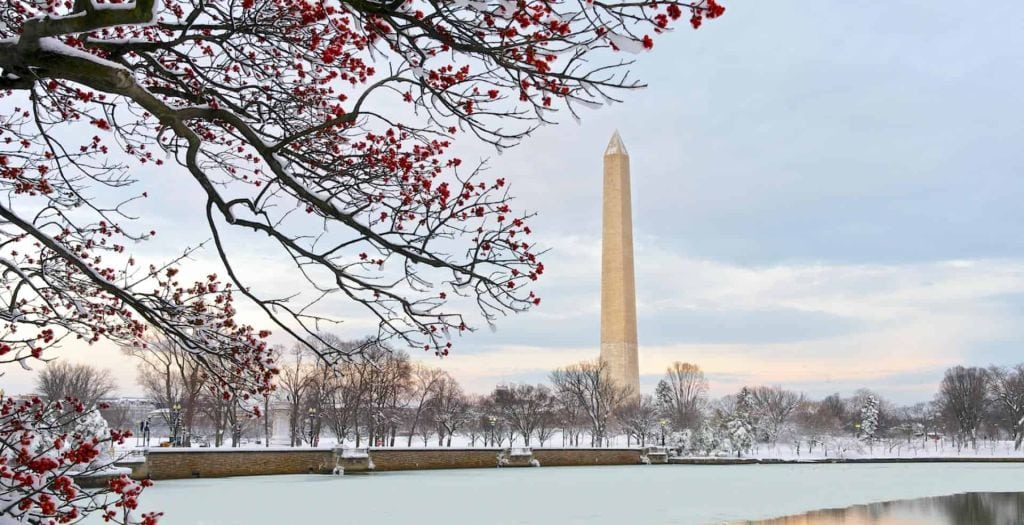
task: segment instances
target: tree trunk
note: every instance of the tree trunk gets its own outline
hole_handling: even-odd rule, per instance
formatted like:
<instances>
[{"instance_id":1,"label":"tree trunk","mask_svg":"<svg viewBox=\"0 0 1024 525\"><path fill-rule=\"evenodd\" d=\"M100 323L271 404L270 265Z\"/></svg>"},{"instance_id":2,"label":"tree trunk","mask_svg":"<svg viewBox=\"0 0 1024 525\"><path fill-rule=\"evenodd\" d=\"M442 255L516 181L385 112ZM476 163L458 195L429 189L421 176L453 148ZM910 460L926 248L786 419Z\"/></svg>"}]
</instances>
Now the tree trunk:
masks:
<instances>
[{"instance_id":1,"label":"tree trunk","mask_svg":"<svg viewBox=\"0 0 1024 525\"><path fill-rule=\"evenodd\" d=\"M264 411L264 435L265 447L270 447L271 431L271 423L269 405L269 400L265 402Z\"/></svg>"},{"instance_id":2,"label":"tree trunk","mask_svg":"<svg viewBox=\"0 0 1024 525\"><path fill-rule=\"evenodd\" d=\"M195 418L195 409L193 404L189 409L185 411L185 418L182 420L183 444L186 448L191 447L191 431L193 427L193 423Z\"/></svg>"}]
</instances>

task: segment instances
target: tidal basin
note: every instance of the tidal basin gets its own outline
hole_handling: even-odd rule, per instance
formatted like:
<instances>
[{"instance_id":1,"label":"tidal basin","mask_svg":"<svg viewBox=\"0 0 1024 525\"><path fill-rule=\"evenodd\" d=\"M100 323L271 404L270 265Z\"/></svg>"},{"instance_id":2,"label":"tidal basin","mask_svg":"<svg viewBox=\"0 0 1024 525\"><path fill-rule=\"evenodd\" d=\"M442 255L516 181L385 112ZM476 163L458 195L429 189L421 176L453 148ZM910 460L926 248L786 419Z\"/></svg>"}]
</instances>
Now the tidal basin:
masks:
<instances>
[{"instance_id":1,"label":"tidal basin","mask_svg":"<svg viewBox=\"0 0 1024 525\"><path fill-rule=\"evenodd\" d=\"M242 525L292 523L445 523L450 525L503 524L670 524L691 525L744 522L886 501L942 496L968 492L1024 492L1024 463L923 463L919 464L671 465L380 472L363 475L294 475L160 481L145 493L143 509L165 511L161 524Z\"/></svg>"}]
</instances>

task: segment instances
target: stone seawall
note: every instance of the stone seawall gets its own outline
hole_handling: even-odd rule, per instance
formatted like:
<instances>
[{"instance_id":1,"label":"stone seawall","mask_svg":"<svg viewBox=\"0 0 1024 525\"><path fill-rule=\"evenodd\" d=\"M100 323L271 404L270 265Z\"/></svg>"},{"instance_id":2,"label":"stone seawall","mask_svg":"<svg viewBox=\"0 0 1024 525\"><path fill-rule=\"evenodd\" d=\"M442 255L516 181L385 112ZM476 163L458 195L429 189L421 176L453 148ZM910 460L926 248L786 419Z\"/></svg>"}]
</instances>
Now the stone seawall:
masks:
<instances>
[{"instance_id":1,"label":"stone seawall","mask_svg":"<svg viewBox=\"0 0 1024 525\"><path fill-rule=\"evenodd\" d=\"M560 449L548 448L546 449L533 449L533 457L539 461L542 466L574 466L597 465L641 465L641 450L632 448L610 449L576 449L564 448Z\"/></svg>"},{"instance_id":2,"label":"stone seawall","mask_svg":"<svg viewBox=\"0 0 1024 525\"><path fill-rule=\"evenodd\" d=\"M155 480L185 478L320 473L330 473L335 465L334 454L330 449L260 450L220 451L196 451L152 450L147 454L145 472L148 477Z\"/></svg>"},{"instance_id":3,"label":"stone seawall","mask_svg":"<svg viewBox=\"0 0 1024 525\"><path fill-rule=\"evenodd\" d=\"M276 448L267 450L165 449L150 450L144 462L120 465L131 469L133 478L174 479L285 474L330 473L334 469L335 461L333 450L325 448L317 449ZM434 448L418 449L390 448L372 448L369 453L377 471L477 468L496 468L499 448ZM679 465L806 464L835 463L922 463L969 462L986 463L1003 462L1024 463L1024 458L970 457L947 457L791 460L744 458L712 458L672 457L668 462ZM544 467L608 465L641 465L641 450L634 448L611 448L589 449L565 448L533 448L533 457Z\"/></svg>"},{"instance_id":4,"label":"stone seawall","mask_svg":"<svg viewBox=\"0 0 1024 525\"><path fill-rule=\"evenodd\" d=\"M474 448L472 449L370 449L370 455L374 463L376 471L384 471L440 469L471 468L496 468L499 449L485 448Z\"/></svg>"},{"instance_id":5,"label":"stone seawall","mask_svg":"<svg viewBox=\"0 0 1024 525\"><path fill-rule=\"evenodd\" d=\"M333 451L329 449L306 449L236 450L232 451L212 450L189 450L158 449L149 451L144 467L133 468L133 476L149 477L153 480L237 476L319 473L331 473L335 464ZM496 468L497 456L501 449L495 448L409 449L375 448L369 450L376 471L476 468ZM543 466L629 465L640 465L640 449L583 449L547 448L533 450L533 456Z\"/></svg>"}]
</instances>

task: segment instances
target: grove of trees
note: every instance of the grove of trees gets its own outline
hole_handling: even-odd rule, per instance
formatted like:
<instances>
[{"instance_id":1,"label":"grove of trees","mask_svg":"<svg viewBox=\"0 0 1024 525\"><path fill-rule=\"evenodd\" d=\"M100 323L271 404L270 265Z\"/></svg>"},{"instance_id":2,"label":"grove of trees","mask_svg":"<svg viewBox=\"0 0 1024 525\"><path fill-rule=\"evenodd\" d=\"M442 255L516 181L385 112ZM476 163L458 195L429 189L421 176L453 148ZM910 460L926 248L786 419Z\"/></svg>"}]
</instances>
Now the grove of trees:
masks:
<instances>
[{"instance_id":1,"label":"grove of trees","mask_svg":"<svg viewBox=\"0 0 1024 525\"><path fill-rule=\"evenodd\" d=\"M503 384L484 395L468 394L451 375L440 368L413 361L406 352L366 341L343 341L323 333L320 337L338 347L360 347L365 350L344 363L327 366L303 345L273 349L281 369L277 389L260 403L287 413L288 445L299 446L344 442L354 446L553 446L668 445L692 455L748 455L756 451L770 455L776 447L787 446L792 453L834 456L855 453L935 453L939 443L955 450L981 447L979 441L1009 441L1020 451L1024 389L1024 366L948 369L932 402L900 407L865 388L845 398L836 393L817 400L778 386L754 385L717 399L709 397L707 377L696 364L677 362L669 366L651 394L634 394L610 382L601 362L582 362L551 371L548 384ZM187 389L191 376L178 367L163 367L155 374L151 362L141 361L139 379L155 404L166 406L165 393L169 387L191 433L208 437L213 447L228 443L217 438L237 423L246 436L270 444L271 429L264 418L216 417L223 402L202 384Z\"/></svg>"}]
</instances>

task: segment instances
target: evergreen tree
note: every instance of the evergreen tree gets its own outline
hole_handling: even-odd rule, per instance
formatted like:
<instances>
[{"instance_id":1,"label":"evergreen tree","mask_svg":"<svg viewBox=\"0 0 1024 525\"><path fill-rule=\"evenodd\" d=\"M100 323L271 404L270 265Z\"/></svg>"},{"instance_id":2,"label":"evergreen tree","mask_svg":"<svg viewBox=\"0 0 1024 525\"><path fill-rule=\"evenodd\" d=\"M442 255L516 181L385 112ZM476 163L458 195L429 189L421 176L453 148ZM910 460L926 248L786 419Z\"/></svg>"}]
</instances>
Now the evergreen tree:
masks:
<instances>
[{"instance_id":1,"label":"evergreen tree","mask_svg":"<svg viewBox=\"0 0 1024 525\"><path fill-rule=\"evenodd\" d=\"M693 438L692 447L694 451L706 456L713 456L720 448L721 444L721 440L716 429L711 426L708 422L704 422L699 431Z\"/></svg>"},{"instance_id":2,"label":"evergreen tree","mask_svg":"<svg viewBox=\"0 0 1024 525\"><path fill-rule=\"evenodd\" d=\"M749 452L753 445L754 439L754 411L752 393L747 387L743 387L737 395L735 406L731 415L725 422L725 432L737 457L741 457L744 452Z\"/></svg>"},{"instance_id":3,"label":"evergreen tree","mask_svg":"<svg viewBox=\"0 0 1024 525\"><path fill-rule=\"evenodd\" d=\"M732 449L736 454L737 457L741 457L744 452L749 452L753 445L753 436L749 425L741 418L735 417L726 422L726 432Z\"/></svg>"},{"instance_id":4,"label":"evergreen tree","mask_svg":"<svg viewBox=\"0 0 1024 525\"><path fill-rule=\"evenodd\" d=\"M874 439L878 431L879 411L879 403L876 397L872 395L868 395L864 402L860 412L861 416L860 429L859 436L866 441L870 441Z\"/></svg>"}]
</instances>

